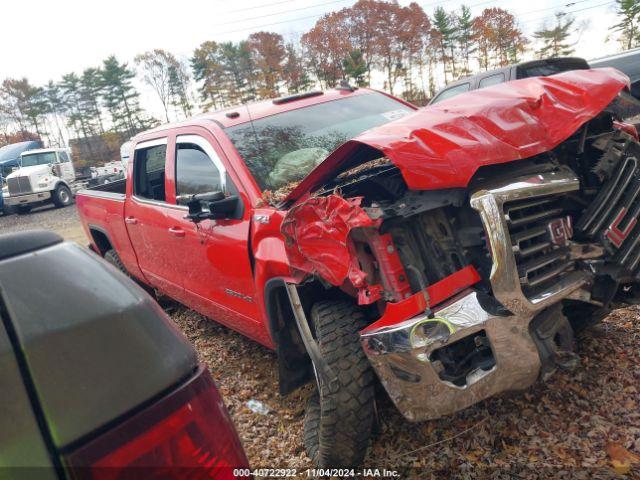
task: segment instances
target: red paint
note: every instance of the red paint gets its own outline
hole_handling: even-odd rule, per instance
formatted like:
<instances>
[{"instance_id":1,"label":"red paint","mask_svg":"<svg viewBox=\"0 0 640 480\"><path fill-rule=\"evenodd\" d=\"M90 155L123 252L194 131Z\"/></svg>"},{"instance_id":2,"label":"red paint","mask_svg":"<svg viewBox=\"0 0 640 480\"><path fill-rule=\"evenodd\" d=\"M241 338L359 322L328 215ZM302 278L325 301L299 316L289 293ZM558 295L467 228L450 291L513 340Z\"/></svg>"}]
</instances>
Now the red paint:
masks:
<instances>
[{"instance_id":1,"label":"red paint","mask_svg":"<svg viewBox=\"0 0 640 480\"><path fill-rule=\"evenodd\" d=\"M432 308L443 302L458 293L472 286L480 281L481 277L477 271L473 266L470 265L426 288L429 298L429 307ZM423 293L419 292L404 300L396 303L388 303L385 312L381 318L361 331L365 332L370 331L380 328L392 326L411 318L427 310L427 304L426 299Z\"/></svg>"},{"instance_id":2,"label":"red paint","mask_svg":"<svg viewBox=\"0 0 640 480\"><path fill-rule=\"evenodd\" d=\"M249 469L248 461L230 417L208 371L201 367L193 379L136 414L72 451L64 455L64 462L72 478L103 480L144 477L149 478L172 478L176 479L199 478L225 479L246 478L234 475L234 469Z\"/></svg>"},{"instance_id":3,"label":"red paint","mask_svg":"<svg viewBox=\"0 0 640 480\"><path fill-rule=\"evenodd\" d=\"M367 131L341 146L309 175L288 197L292 200L299 199L341 170L349 167L353 153L366 146L378 150L399 168L409 189L426 190L466 187L479 167L528 158L552 149L570 137L583 124L593 118L607 106L629 82L628 77L614 69L599 69L571 71L547 77L535 77L508 82L459 95L417 111L398 120Z\"/></svg>"},{"instance_id":4,"label":"red paint","mask_svg":"<svg viewBox=\"0 0 640 480\"><path fill-rule=\"evenodd\" d=\"M347 279L357 288L366 287L366 274L360 269L356 253L349 235L353 228L377 227L379 222L372 220L359 205L363 198L345 199L336 195L313 198L291 209L285 218L281 228L286 240L285 247L289 261L294 269L304 274L312 274L317 273L333 286L341 286Z\"/></svg>"},{"instance_id":5,"label":"red paint","mask_svg":"<svg viewBox=\"0 0 640 480\"><path fill-rule=\"evenodd\" d=\"M267 101L252 106L230 109L240 114L232 119L220 111L177 124L162 126L134 137L133 144L166 137L167 149L165 176L166 203L160 205L138 201L132 196L133 158L129 162L125 199L120 201L78 194L77 205L86 233L95 228L105 233L129 272L140 280L170 294L183 303L273 349L274 343L270 336L264 298L266 282L276 277L295 282L313 273L357 296L360 303L370 303L384 297L399 300L408 293L397 254L383 254L389 239L377 233L378 222L370 219L355 199L348 200L335 195L298 204L288 213L263 206L262 194L244 162L224 132L225 127L260 118L284 111L371 92L365 88L355 92L331 91L319 96L280 105ZM520 80L461 95L369 131L344 144L308 176L294 192L292 198L308 198L309 191L350 164L351 155L365 146L375 147L397 164L411 189L465 187L478 167L529 157L555 147L603 109L628 82L622 74L610 69L562 73L551 77ZM186 211L175 204L175 137L182 134L198 135L205 139L218 154L245 207L242 219L202 222L198 228L183 219ZM433 306L479 280L473 266L428 288ZM367 279L357 260L350 231L366 229L382 279ZM424 299L420 294L388 305L383 320L393 323L425 310ZM286 249L282 229L291 240ZM98 242L92 240L92 248L100 252Z\"/></svg>"},{"instance_id":6,"label":"red paint","mask_svg":"<svg viewBox=\"0 0 640 480\"><path fill-rule=\"evenodd\" d=\"M408 297L412 291L403 265L399 256L391 235L389 234L380 234L376 231L367 231L366 235L368 242L377 262L385 289L392 297L393 301L400 301Z\"/></svg>"},{"instance_id":7,"label":"red paint","mask_svg":"<svg viewBox=\"0 0 640 480\"><path fill-rule=\"evenodd\" d=\"M613 122L614 127L620 130L625 132L630 135L637 141L639 141L640 139L638 132L636 127L632 124L616 121Z\"/></svg>"},{"instance_id":8,"label":"red paint","mask_svg":"<svg viewBox=\"0 0 640 480\"><path fill-rule=\"evenodd\" d=\"M626 208L622 208L620 212L608 229L606 233L606 237L618 248L620 248L638 222L638 218L632 218L625 229L621 231L620 226L623 220L626 216L628 212Z\"/></svg>"}]
</instances>

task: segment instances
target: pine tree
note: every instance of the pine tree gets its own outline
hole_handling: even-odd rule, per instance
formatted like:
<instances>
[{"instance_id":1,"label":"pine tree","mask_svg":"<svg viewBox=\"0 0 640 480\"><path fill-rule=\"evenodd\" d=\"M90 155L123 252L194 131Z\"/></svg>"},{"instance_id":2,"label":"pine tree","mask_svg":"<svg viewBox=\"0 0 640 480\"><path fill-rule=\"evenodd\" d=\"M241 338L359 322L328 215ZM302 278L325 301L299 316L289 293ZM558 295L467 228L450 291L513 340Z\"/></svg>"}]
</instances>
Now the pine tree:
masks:
<instances>
[{"instance_id":1,"label":"pine tree","mask_svg":"<svg viewBox=\"0 0 640 480\"><path fill-rule=\"evenodd\" d=\"M44 97L48 106L48 113L53 119L57 133L57 144L61 146L65 144L65 137L62 130L65 125L66 109L60 85L51 80L44 86ZM68 131L65 127L66 137L70 136Z\"/></svg>"},{"instance_id":2,"label":"pine tree","mask_svg":"<svg viewBox=\"0 0 640 480\"><path fill-rule=\"evenodd\" d=\"M343 61L343 68L346 76L353 79L358 86L366 86L366 80L365 76L368 71L368 67L361 51L356 49L350 52L348 56Z\"/></svg>"},{"instance_id":3,"label":"pine tree","mask_svg":"<svg viewBox=\"0 0 640 480\"><path fill-rule=\"evenodd\" d=\"M565 18L565 14L559 12L555 14L556 19L555 26L548 28L544 24L542 28L534 33L534 38L542 42L542 46L536 51L538 58L545 58L571 55L574 51L574 45L567 42L572 33L572 29L575 19L569 16Z\"/></svg>"},{"instance_id":4,"label":"pine tree","mask_svg":"<svg viewBox=\"0 0 640 480\"><path fill-rule=\"evenodd\" d=\"M630 49L640 45L640 0L616 0L616 13L621 19L613 28L614 31L620 32L620 42L624 49Z\"/></svg>"},{"instance_id":5,"label":"pine tree","mask_svg":"<svg viewBox=\"0 0 640 480\"><path fill-rule=\"evenodd\" d=\"M459 53L463 61L463 65L461 68L463 74L471 74L470 59L476 49L475 44L475 38L473 34L473 20L471 10L467 5L462 5L460 15L456 16L457 26L457 34L456 38Z\"/></svg>"},{"instance_id":6,"label":"pine tree","mask_svg":"<svg viewBox=\"0 0 640 480\"><path fill-rule=\"evenodd\" d=\"M136 74L130 69L126 63L119 63L115 56L111 56L104 60L101 72L103 90L102 97L104 105L111 117L113 128L116 132L124 133L131 136L148 127L152 122L146 118L139 104L139 94L133 86L132 81Z\"/></svg>"},{"instance_id":7,"label":"pine tree","mask_svg":"<svg viewBox=\"0 0 640 480\"><path fill-rule=\"evenodd\" d=\"M457 78L456 61L455 63L456 51L456 42L458 30L456 25L452 18L442 7L438 6L434 11L433 20L434 32L433 30L432 38L435 42L445 73L445 81L447 81L447 72L451 73L453 79Z\"/></svg>"},{"instance_id":8,"label":"pine tree","mask_svg":"<svg viewBox=\"0 0 640 480\"><path fill-rule=\"evenodd\" d=\"M105 131L102 119L102 110L100 104L100 99L103 87L100 69L96 68L86 68L80 78L80 97L82 104L83 113L91 123L96 125L99 133L103 133Z\"/></svg>"}]
</instances>

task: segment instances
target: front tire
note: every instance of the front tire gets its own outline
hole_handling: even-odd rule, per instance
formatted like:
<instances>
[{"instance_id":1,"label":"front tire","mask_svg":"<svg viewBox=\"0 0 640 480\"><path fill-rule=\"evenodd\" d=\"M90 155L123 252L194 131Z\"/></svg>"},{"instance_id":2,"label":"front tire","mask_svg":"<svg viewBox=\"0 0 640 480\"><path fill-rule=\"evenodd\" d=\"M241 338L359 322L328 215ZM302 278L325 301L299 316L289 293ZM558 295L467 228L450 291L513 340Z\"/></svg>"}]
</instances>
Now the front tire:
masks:
<instances>
[{"instance_id":1,"label":"front tire","mask_svg":"<svg viewBox=\"0 0 640 480\"><path fill-rule=\"evenodd\" d=\"M126 275L129 276L127 271L115 249L111 249L104 253L104 259Z\"/></svg>"},{"instance_id":2,"label":"front tire","mask_svg":"<svg viewBox=\"0 0 640 480\"><path fill-rule=\"evenodd\" d=\"M54 191L52 199L55 206L58 208L66 207L72 203L73 199L71 191L68 186L63 184L59 184Z\"/></svg>"},{"instance_id":3,"label":"front tire","mask_svg":"<svg viewBox=\"0 0 640 480\"><path fill-rule=\"evenodd\" d=\"M360 345L359 332L367 323L363 311L355 305L346 301L322 301L313 305L311 315L321 354L337 378L330 385L318 378L318 387L309 399L306 408L304 428L304 440L305 448L314 465L320 468L356 467L362 464L368 447L373 428L374 414L374 376L371 366Z\"/></svg>"}]
</instances>

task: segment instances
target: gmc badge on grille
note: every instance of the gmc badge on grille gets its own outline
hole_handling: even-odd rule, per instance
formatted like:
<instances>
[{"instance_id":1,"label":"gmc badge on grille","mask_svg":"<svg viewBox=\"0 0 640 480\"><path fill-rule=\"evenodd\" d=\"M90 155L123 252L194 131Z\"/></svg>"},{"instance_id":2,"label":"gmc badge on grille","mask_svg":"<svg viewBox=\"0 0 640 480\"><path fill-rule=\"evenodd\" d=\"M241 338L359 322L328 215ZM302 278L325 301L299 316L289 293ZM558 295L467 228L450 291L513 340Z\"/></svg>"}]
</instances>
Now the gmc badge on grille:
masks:
<instances>
[{"instance_id":1,"label":"gmc badge on grille","mask_svg":"<svg viewBox=\"0 0 640 480\"><path fill-rule=\"evenodd\" d=\"M562 246L567 245L569 241L573 235L573 229L572 220L570 216L566 216L568 217L556 219L552 221L548 224L548 227L552 243L556 245Z\"/></svg>"}]
</instances>

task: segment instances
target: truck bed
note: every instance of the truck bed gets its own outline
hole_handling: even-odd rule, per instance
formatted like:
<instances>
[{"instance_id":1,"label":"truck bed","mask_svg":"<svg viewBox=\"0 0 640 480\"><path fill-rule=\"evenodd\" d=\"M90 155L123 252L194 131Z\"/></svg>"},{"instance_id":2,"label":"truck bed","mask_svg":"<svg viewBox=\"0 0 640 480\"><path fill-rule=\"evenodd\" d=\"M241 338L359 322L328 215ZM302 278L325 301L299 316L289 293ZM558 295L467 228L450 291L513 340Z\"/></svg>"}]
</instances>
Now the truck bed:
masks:
<instances>
[{"instance_id":1,"label":"truck bed","mask_svg":"<svg viewBox=\"0 0 640 480\"><path fill-rule=\"evenodd\" d=\"M110 183L89 187L79 191L77 195L82 195L106 198L120 199L124 200L126 189L126 179L122 179Z\"/></svg>"},{"instance_id":2,"label":"truck bed","mask_svg":"<svg viewBox=\"0 0 640 480\"><path fill-rule=\"evenodd\" d=\"M82 190L76 194L76 204L81 221L87 237L92 240L102 256L107 250L114 249L118 254L129 272L135 276L141 277L142 273L138 269L137 260L131 244L124 219L125 213L125 192L126 184L124 179L119 181Z\"/></svg>"}]
</instances>

